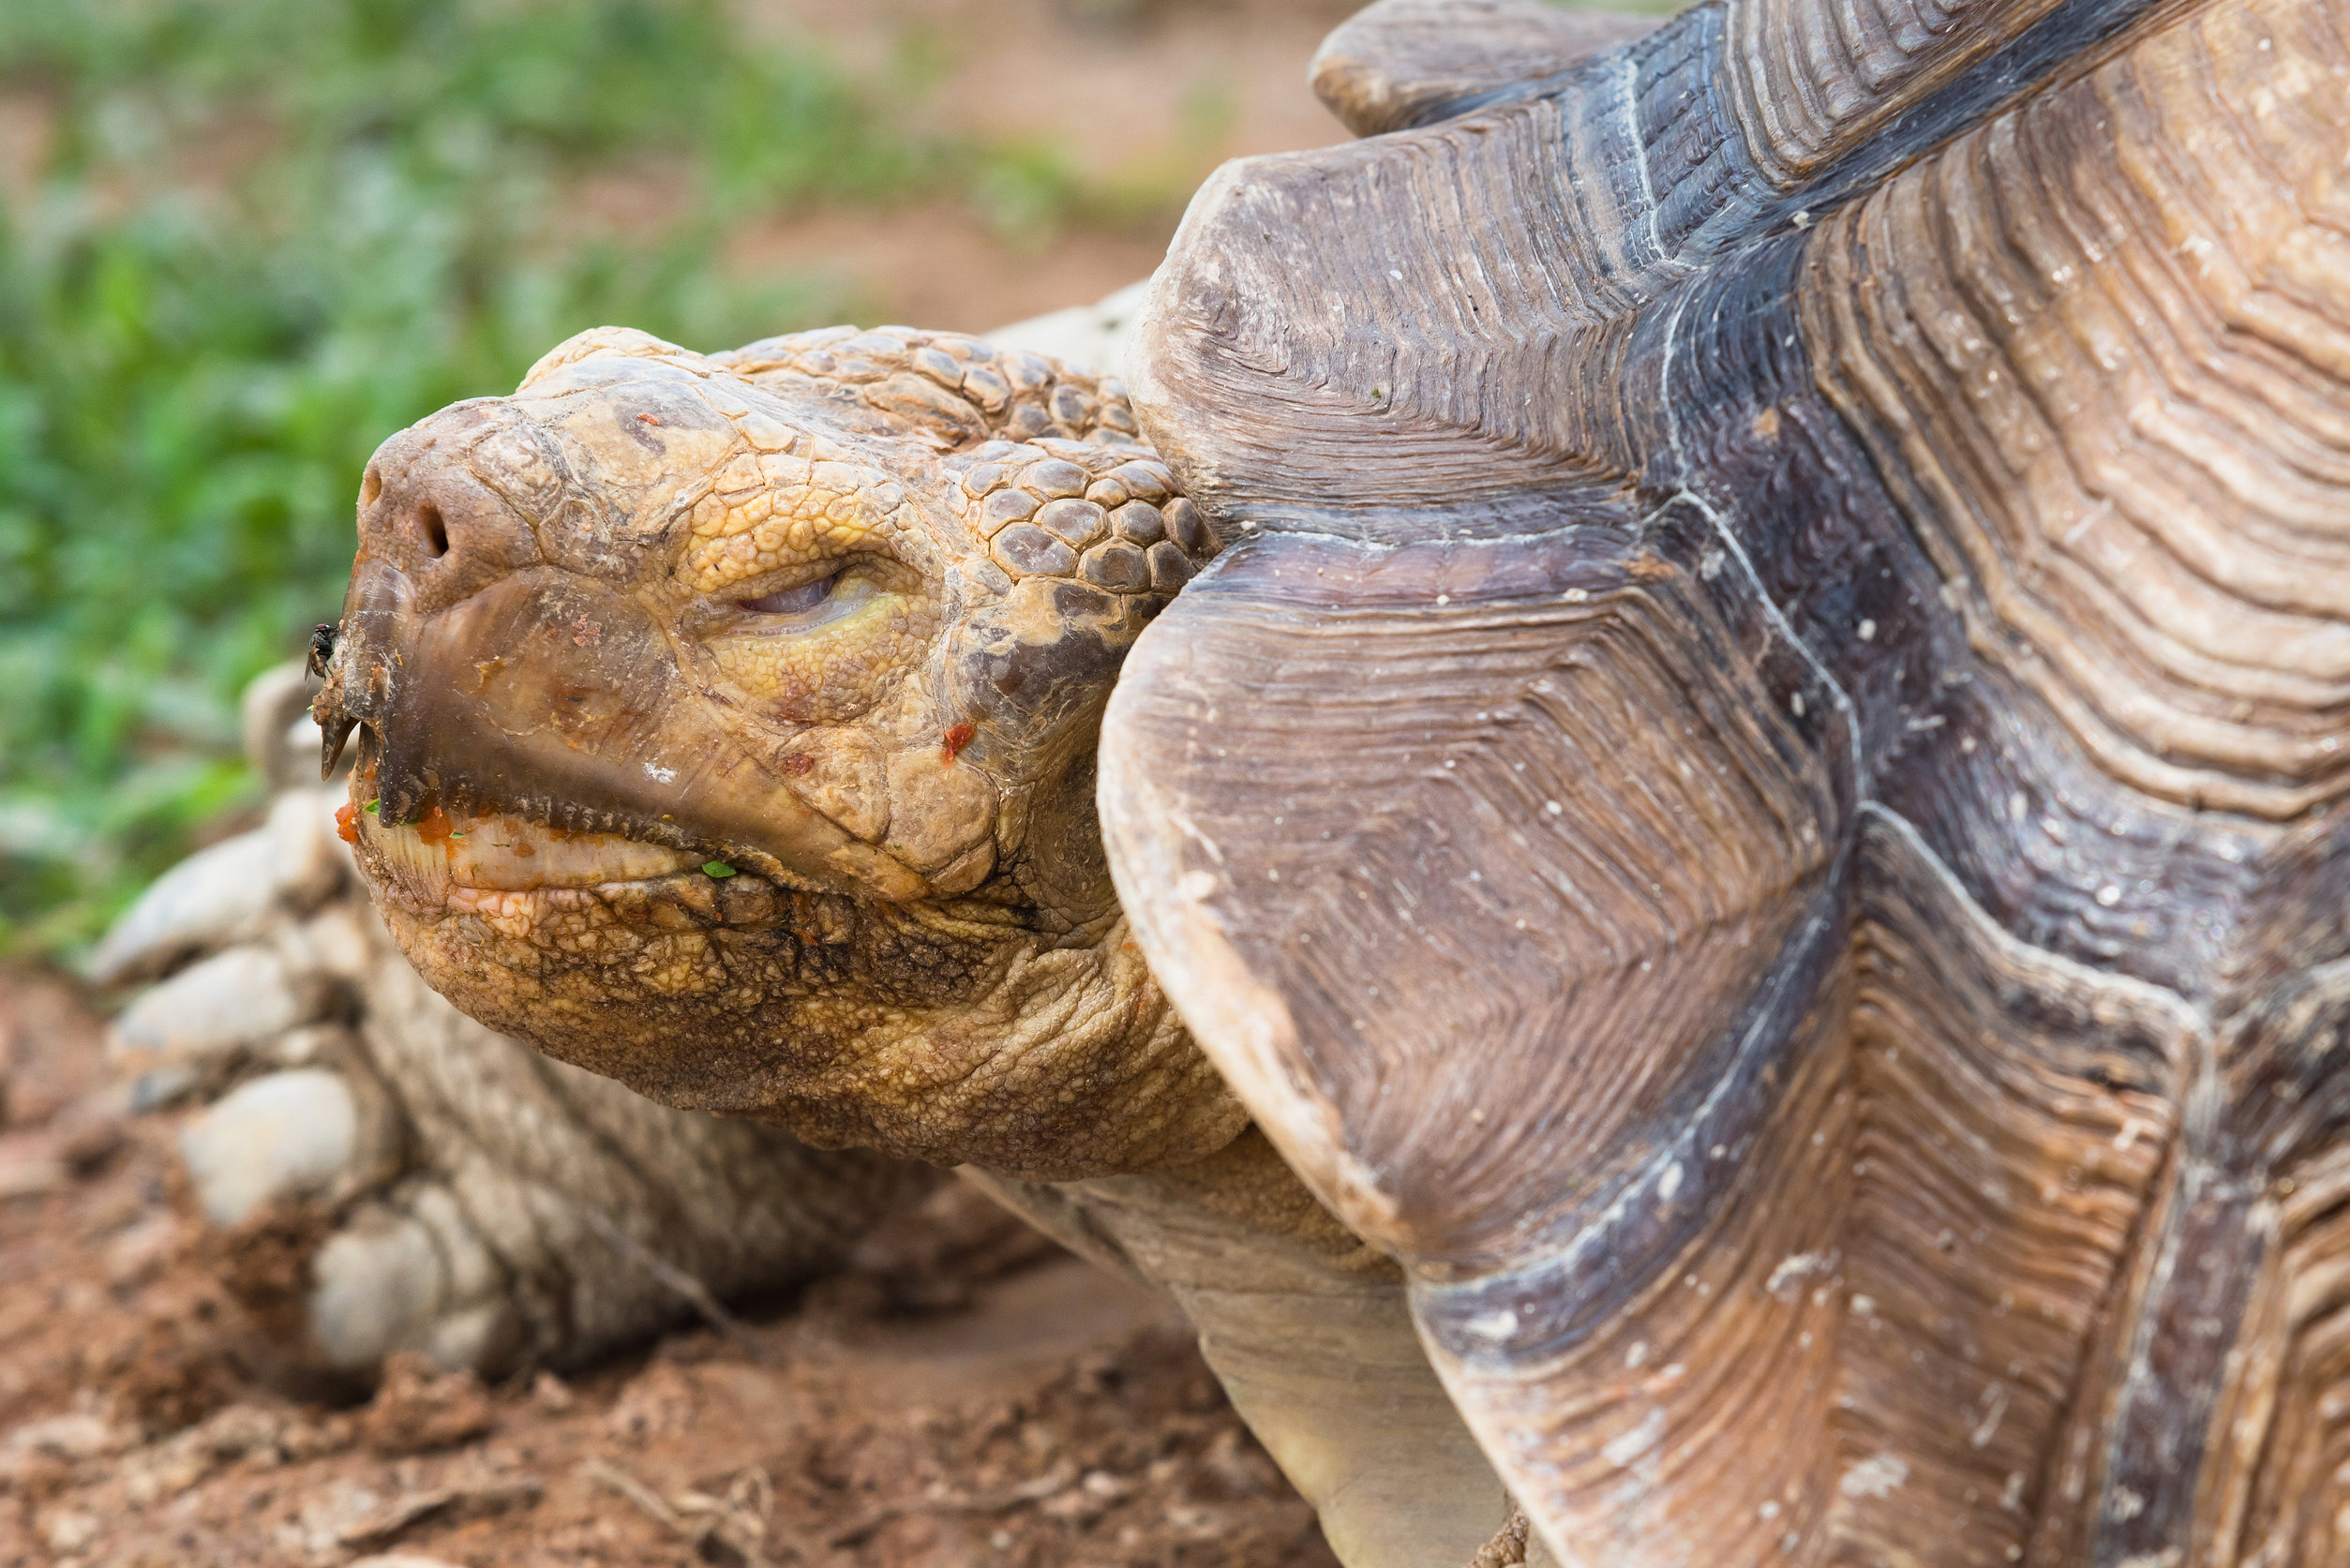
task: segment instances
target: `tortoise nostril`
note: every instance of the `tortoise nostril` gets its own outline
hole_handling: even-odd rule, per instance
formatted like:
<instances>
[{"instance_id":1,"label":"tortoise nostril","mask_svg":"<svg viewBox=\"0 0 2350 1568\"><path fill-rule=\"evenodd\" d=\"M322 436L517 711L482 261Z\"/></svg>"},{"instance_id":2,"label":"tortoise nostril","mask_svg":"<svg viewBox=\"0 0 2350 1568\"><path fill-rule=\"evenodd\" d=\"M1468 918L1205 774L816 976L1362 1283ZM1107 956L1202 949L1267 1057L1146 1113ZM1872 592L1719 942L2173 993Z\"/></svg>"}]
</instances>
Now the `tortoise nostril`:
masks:
<instances>
[{"instance_id":1,"label":"tortoise nostril","mask_svg":"<svg viewBox=\"0 0 2350 1568\"><path fill-rule=\"evenodd\" d=\"M380 496L382 488L381 473L371 463L365 471L358 500L360 507L365 508L372 505Z\"/></svg>"},{"instance_id":2,"label":"tortoise nostril","mask_svg":"<svg viewBox=\"0 0 2350 1568\"><path fill-rule=\"evenodd\" d=\"M437 559L446 555L449 545L446 529L438 506L427 501L418 509L417 521L428 557Z\"/></svg>"}]
</instances>

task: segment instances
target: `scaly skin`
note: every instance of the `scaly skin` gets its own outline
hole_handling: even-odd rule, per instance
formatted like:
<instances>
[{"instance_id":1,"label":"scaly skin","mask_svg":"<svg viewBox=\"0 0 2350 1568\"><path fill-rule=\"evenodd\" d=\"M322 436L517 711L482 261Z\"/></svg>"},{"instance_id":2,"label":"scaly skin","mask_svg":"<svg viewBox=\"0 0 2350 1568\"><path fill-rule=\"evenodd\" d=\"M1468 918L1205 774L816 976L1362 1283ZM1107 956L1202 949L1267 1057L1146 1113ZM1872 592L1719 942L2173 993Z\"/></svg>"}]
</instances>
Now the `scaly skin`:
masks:
<instances>
[{"instance_id":1,"label":"scaly skin","mask_svg":"<svg viewBox=\"0 0 2350 1568\"><path fill-rule=\"evenodd\" d=\"M779 1122L818 1146L855 1145L1051 1181L1193 1162L1230 1142L1248 1118L1187 1036L1126 933L1092 814L1098 716L1124 650L1215 545L1133 429L1118 385L965 338L892 330L801 335L704 359L636 333L600 329L556 349L512 396L459 404L391 439L367 468L344 632L316 711L335 740L363 725L350 828L387 922L426 979L480 1021L666 1102Z\"/></svg>"}]
</instances>

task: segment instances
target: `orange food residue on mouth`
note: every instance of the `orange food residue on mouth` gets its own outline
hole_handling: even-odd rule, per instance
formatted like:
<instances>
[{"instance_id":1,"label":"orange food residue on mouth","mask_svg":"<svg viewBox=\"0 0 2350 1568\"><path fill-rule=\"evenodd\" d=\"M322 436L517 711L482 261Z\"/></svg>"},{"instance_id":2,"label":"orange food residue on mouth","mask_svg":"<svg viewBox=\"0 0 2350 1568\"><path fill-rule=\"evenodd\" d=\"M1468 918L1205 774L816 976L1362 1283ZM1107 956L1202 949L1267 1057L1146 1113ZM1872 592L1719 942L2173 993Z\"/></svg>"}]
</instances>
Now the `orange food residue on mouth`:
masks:
<instances>
[{"instance_id":1,"label":"orange food residue on mouth","mask_svg":"<svg viewBox=\"0 0 2350 1568\"><path fill-rule=\"evenodd\" d=\"M337 836L346 844L355 846L359 841L355 821L355 809L347 802L337 808L334 815Z\"/></svg>"},{"instance_id":2,"label":"orange food residue on mouth","mask_svg":"<svg viewBox=\"0 0 2350 1568\"><path fill-rule=\"evenodd\" d=\"M965 722L957 724L947 730L943 739L942 751L946 761L952 763L975 737L976 729L972 724Z\"/></svg>"},{"instance_id":3,"label":"orange food residue on mouth","mask_svg":"<svg viewBox=\"0 0 2350 1568\"><path fill-rule=\"evenodd\" d=\"M427 844L446 844L455 829L453 823L436 800L413 825L419 838Z\"/></svg>"}]
</instances>

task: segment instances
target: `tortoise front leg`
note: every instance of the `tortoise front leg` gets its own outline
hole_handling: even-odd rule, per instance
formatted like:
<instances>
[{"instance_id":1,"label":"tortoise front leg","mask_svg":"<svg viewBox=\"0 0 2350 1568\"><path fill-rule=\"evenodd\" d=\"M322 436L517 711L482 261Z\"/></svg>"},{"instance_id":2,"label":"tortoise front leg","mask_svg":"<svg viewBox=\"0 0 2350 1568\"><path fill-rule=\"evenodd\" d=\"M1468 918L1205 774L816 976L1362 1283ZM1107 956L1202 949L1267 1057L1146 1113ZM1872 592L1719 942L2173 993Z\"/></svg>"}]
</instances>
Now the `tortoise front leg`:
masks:
<instances>
[{"instance_id":1,"label":"tortoise front leg","mask_svg":"<svg viewBox=\"0 0 2350 1568\"><path fill-rule=\"evenodd\" d=\"M1003 1203L1090 1260L1169 1294L1198 1331L1202 1351L1244 1421L1318 1514L1325 1538L1346 1568L1449 1568L1468 1563L1507 1526L1510 1498L1432 1370L1413 1326L1402 1273L1391 1260L1344 1229L1309 1194L1262 1136L1252 1131L1207 1160L1165 1171L1050 1186L964 1172ZM1530 1562L1549 1561L1537 1541Z\"/></svg>"}]
</instances>

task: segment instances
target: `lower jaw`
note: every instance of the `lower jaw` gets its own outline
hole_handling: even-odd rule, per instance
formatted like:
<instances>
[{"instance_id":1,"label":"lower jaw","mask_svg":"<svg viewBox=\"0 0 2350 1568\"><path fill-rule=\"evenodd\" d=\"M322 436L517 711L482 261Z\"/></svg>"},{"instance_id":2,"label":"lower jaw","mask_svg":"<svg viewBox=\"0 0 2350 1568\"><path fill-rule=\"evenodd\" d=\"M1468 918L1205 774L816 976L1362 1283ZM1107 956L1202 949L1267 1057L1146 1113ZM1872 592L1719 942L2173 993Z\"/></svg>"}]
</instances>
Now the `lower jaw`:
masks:
<instances>
[{"instance_id":1,"label":"lower jaw","mask_svg":"<svg viewBox=\"0 0 2350 1568\"><path fill-rule=\"evenodd\" d=\"M706 869L719 882L736 877L735 864L710 859L709 848L687 850L609 833L568 829L501 812L442 807L430 797L419 821L385 824L372 800L364 810L354 798L370 791L369 773L354 773L353 801L337 814L343 836L369 864L370 874L420 910L460 892L522 892L651 883ZM756 848L740 851L773 888L817 895L848 894L900 904L964 894L984 880L995 864L993 842L984 842L937 872L936 884L874 844L850 840L815 864L795 870Z\"/></svg>"},{"instance_id":2,"label":"lower jaw","mask_svg":"<svg viewBox=\"0 0 2350 1568\"><path fill-rule=\"evenodd\" d=\"M625 951L681 935L726 930L744 934L786 929L803 944L846 942L852 923L841 896L794 892L750 874L717 879L697 869L593 884L516 889L455 885L428 889L396 883L396 896L407 910L425 918L471 918L505 940L546 954L575 949L574 959L594 968L617 959Z\"/></svg>"},{"instance_id":3,"label":"lower jaw","mask_svg":"<svg viewBox=\"0 0 2350 1568\"><path fill-rule=\"evenodd\" d=\"M531 874L418 842L412 828L364 833L357 845L362 872L404 947L417 940L437 950L449 983L461 986L469 972L574 973L576 991L606 984L620 993L645 987L674 996L740 984L677 965L681 938L691 947L726 931L759 943L759 933L774 933L803 947L832 948L848 942L858 923L857 901L844 894L794 889L766 877L633 841L614 839L582 844L583 834L557 842L562 855L533 854ZM510 853L513 839L490 842Z\"/></svg>"},{"instance_id":4,"label":"lower jaw","mask_svg":"<svg viewBox=\"0 0 2350 1568\"><path fill-rule=\"evenodd\" d=\"M372 812L351 811L352 839L410 902L426 905L446 902L456 894L527 892L553 889L582 889L653 880L698 867L702 862L691 853L606 834L565 832L501 814L446 813L436 807L418 824L387 825Z\"/></svg>"}]
</instances>

